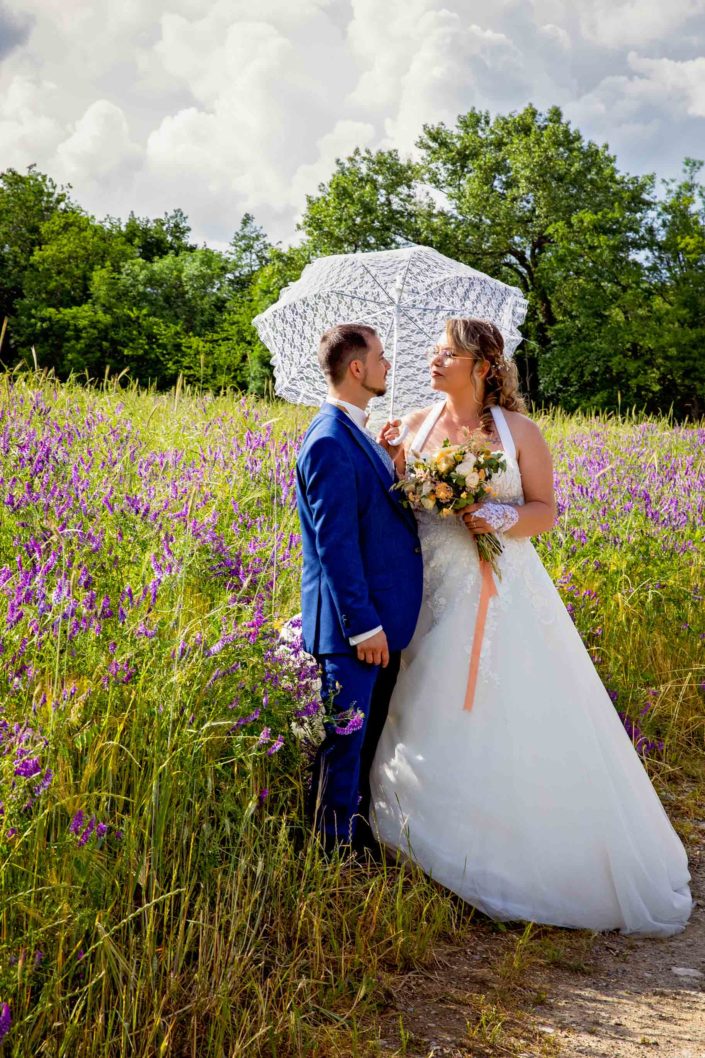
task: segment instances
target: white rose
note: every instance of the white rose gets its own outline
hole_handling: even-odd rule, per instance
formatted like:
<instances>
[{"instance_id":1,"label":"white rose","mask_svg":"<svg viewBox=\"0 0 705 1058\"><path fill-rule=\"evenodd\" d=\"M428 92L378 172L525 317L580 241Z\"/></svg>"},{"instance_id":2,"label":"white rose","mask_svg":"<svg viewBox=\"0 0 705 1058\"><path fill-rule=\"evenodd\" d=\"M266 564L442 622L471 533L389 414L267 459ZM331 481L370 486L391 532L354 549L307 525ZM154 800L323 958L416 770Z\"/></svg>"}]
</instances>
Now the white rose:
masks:
<instances>
[{"instance_id":1,"label":"white rose","mask_svg":"<svg viewBox=\"0 0 705 1058\"><path fill-rule=\"evenodd\" d=\"M474 471L476 467L476 460L472 455L468 455L456 468L456 472L466 477L466 476Z\"/></svg>"},{"instance_id":2,"label":"white rose","mask_svg":"<svg viewBox=\"0 0 705 1058\"><path fill-rule=\"evenodd\" d=\"M470 490L475 490L479 484L481 480L479 473L475 470L471 468L467 472L463 473L460 467L458 469L458 473L462 473L465 481L466 488Z\"/></svg>"}]
</instances>

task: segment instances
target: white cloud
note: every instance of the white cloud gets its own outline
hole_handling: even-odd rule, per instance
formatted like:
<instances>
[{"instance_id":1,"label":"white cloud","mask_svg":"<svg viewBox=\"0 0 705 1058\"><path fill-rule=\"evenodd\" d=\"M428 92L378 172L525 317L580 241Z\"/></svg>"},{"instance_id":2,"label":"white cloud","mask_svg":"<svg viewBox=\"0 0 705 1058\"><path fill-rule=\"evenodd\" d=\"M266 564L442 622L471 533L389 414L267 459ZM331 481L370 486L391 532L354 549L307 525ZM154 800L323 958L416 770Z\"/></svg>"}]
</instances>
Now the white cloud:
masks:
<instances>
[{"instance_id":1,"label":"white cloud","mask_svg":"<svg viewBox=\"0 0 705 1058\"><path fill-rule=\"evenodd\" d=\"M611 143L623 168L633 171L655 169L672 176L685 154L697 154L705 132L705 0L497 0L491 5L477 0L273 0L45 0L3 0L14 35L0 67L0 166L36 164L59 180L71 179L77 200L98 214L160 213L180 205L192 219L196 238L226 243L246 209L276 238L290 239L306 196L331 174L336 157L348 155L355 146L413 148L423 122L450 122L474 105L495 113L521 108L530 101L542 108L558 103L587 136Z\"/></svg>"},{"instance_id":2,"label":"white cloud","mask_svg":"<svg viewBox=\"0 0 705 1058\"><path fill-rule=\"evenodd\" d=\"M593 0L531 0L537 21L554 24L569 32L574 45L579 45L580 39L597 47L615 50L640 47L652 43L672 45L682 36L684 28L702 34L705 11L705 0Z\"/></svg>"},{"instance_id":3,"label":"white cloud","mask_svg":"<svg viewBox=\"0 0 705 1058\"><path fill-rule=\"evenodd\" d=\"M659 42L673 37L675 31L690 20L705 15L705 0L641 0L583 0L576 8L580 15L580 24L586 37L597 44L612 48L640 46L655 41Z\"/></svg>"},{"instance_id":4,"label":"white cloud","mask_svg":"<svg viewBox=\"0 0 705 1058\"><path fill-rule=\"evenodd\" d=\"M477 24L471 17L473 5L466 2L452 5L456 10L442 7L430 0L393 0L383 5L370 0L353 0L353 18L348 28L348 38L362 70L359 80L348 101L370 112L384 113L385 145L411 151L424 122L453 121L458 113L474 106L487 106L490 100L515 96L522 80L522 56L509 36L500 29Z\"/></svg>"},{"instance_id":5,"label":"white cloud","mask_svg":"<svg viewBox=\"0 0 705 1058\"><path fill-rule=\"evenodd\" d=\"M58 146L56 154L62 174L69 180L103 182L107 179L122 179L125 173L138 165L142 152L138 145L131 141L127 120L122 110L110 101L102 99L93 103L76 123L71 135Z\"/></svg>"},{"instance_id":6,"label":"white cloud","mask_svg":"<svg viewBox=\"0 0 705 1058\"><path fill-rule=\"evenodd\" d=\"M422 35L402 82L402 91L396 116L387 120L386 127L389 142L409 149L419 136L422 124L443 121L452 123L460 112L467 111L472 106L485 108L493 101L514 97L521 82L521 56L509 38L501 33L474 25L462 27L457 17L447 12L426 14L421 21Z\"/></svg>"},{"instance_id":7,"label":"white cloud","mask_svg":"<svg viewBox=\"0 0 705 1058\"><path fill-rule=\"evenodd\" d=\"M231 22L234 1L222 0L199 19L167 14L162 18L162 35L154 50L168 73L186 84L198 104L165 118L147 139L147 165L154 177L167 181L178 171L189 188L207 186L212 202L211 208L197 189L202 209L212 214L207 223L214 228L224 199L228 200L231 229L246 208L278 227L279 217L286 215L286 234L291 234L292 216L303 204L306 189L301 182L307 172L317 181L330 174L336 150L348 152L355 147L353 131L370 140L374 132L368 124L339 119L340 95L329 89L329 80L346 91L346 69L354 74L339 32L322 14L323 3L309 2L303 5L308 18L285 30L291 21L291 5L269 3L272 22L249 19Z\"/></svg>"},{"instance_id":8,"label":"white cloud","mask_svg":"<svg viewBox=\"0 0 705 1058\"><path fill-rule=\"evenodd\" d=\"M552 23L546 23L539 26L539 33L550 42L556 44L561 48L567 51L571 49L572 45L571 38L566 30Z\"/></svg>"},{"instance_id":9,"label":"white cloud","mask_svg":"<svg viewBox=\"0 0 705 1058\"><path fill-rule=\"evenodd\" d=\"M306 194L313 194L320 183L325 181L334 169L337 158L347 158L357 147L363 149L374 141L375 131L373 124L356 121L338 121L333 130L320 138L317 144L318 155L314 162L301 165L294 174L291 184L291 199L294 204L304 203Z\"/></svg>"},{"instance_id":10,"label":"white cloud","mask_svg":"<svg viewBox=\"0 0 705 1058\"><path fill-rule=\"evenodd\" d=\"M62 137L62 125L48 114L48 102L57 91L56 85L48 82L38 81L26 75L17 75L10 80L4 91L0 93L0 156L3 168L12 167L20 169L43 160L51 154Z\"/></svg>"},{"instance_id":11,"label":"white cloud","mask_svg":"<svg viewBox=\"0 0 705 1058\"><path fill-rule=\"evenodd\" d=\"M643 76L634 80L634 89L641 91L651 101L658 97L667 99L675 116L684 109L691 116L705 118L705 57L682 61L676 61L665 58L654 59L631 53L629 57L630 68Z\"/></svg>"}]
</instances>

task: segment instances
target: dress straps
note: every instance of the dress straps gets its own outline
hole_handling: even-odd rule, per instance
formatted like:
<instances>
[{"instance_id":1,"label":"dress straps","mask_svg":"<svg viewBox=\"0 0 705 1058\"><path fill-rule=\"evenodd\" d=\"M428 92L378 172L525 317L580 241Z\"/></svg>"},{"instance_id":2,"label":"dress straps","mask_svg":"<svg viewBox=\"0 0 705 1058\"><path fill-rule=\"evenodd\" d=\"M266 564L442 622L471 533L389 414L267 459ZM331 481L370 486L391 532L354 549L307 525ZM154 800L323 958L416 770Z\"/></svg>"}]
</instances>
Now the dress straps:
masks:
<instances>
[{"instance_id":1,"label":"dress straps","mask_svg":"<svg viewBox=\"0 0 705 1058\"><path fill-rule=\"evenodd\" d=\"M445 407L445 400L433 405L424 419L419 429L413 439L409 450L419 455L423 450L424 446L429 436Z\"/></svg>"},{"instance_id":2,"label":"dress straps","mask_svg":"<svg viewBox=\"0 0 705 1058\"><path fill-rule=\"evenodd\" d=\"M505 453L512 458L516 458L516 447L507 420L500 406L492 405L490 409L493 418Z\"/></svg>"},{"instance_id":3,"label":"dress straps","mask_svg":"<svg viewBox=\"0 0 705 1058\"><path fill-rule=\"evenodd\" d=\"M432 406L414 437L410 447L411 451L420 455L429 436L445 407L445 401L441 401ZM516 447L506 418L502 410L499 406L494 405L490 408L501 443L506 454L512 458L516 458Z\"/></svg>"}]
</instances>

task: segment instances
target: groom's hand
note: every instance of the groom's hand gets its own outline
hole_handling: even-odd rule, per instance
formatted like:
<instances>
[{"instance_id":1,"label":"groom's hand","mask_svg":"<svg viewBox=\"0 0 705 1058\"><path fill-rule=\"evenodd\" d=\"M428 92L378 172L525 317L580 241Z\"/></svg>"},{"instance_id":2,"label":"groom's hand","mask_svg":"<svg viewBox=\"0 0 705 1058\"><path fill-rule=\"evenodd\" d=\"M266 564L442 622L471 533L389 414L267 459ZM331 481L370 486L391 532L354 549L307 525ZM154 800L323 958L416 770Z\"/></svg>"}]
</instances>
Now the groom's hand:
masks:
<instances>
[{"instance_id":1,"label":"groom's hand","mask_svg":"<svg viewBox=\"0 0 705 1058\"><path fill-rule=\"evenodd\" d=\"M399 474L403 476L406 466L406 462L404 449L403 445L393 443L399 438L401 431L401 419L389 420L384 424L377 437L377 441L385 450L392 459Z\"/></svg>"},{"instance_id":2,"label":"groom's hand","mask_svg":"<svg viewBox=\"0 0 705 1058\"><path fill-rule=\"evenodd\" d=\"M369 664L381 665L385 669L389 662L389 651L386 634L383 630L374 635L357 645L357 656L359 660Z\"/></svg>"}]
</instances>

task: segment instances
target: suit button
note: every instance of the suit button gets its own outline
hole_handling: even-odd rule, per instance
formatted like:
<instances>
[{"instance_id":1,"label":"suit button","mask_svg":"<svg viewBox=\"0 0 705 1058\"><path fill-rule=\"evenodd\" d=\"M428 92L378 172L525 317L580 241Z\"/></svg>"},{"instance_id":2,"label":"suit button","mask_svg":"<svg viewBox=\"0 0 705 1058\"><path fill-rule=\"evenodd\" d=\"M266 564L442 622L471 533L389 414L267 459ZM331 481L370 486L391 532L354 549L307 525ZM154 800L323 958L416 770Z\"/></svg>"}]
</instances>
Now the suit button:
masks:
<instances>
[{"instance_id":1,"label":"suit button","mask_svg":"<svg viewBox=\"0 0 705 1058\"><path fill-rule=\"evenodd\" d=\"M421 553L422 550L420 546L416 546L414 549L414 553L418 554L422 554Z\"/></svg>"},{"instance_id":2,"label":"suit button","mask_svg":"<svg viewBox=\"0 0 705 1058\"><path fill-rule=\"evenodd\" d=\"M343 624L347 625L349 622L347 615L342 615L342 620Z\"/></svg>"}]
</instances>

